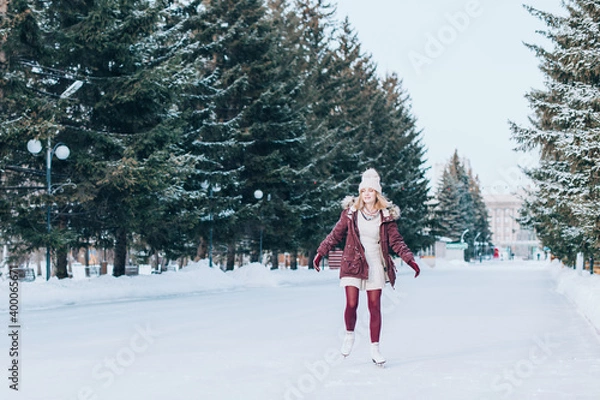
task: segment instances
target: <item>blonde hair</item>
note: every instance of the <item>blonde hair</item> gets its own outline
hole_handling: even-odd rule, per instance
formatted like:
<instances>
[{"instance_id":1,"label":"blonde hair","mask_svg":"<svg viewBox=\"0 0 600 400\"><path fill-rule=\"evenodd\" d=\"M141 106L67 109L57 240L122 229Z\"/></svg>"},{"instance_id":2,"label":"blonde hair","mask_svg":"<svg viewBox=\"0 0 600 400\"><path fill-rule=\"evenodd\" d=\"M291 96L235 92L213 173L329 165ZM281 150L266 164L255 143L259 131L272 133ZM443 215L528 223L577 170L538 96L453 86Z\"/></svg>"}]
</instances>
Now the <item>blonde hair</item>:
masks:
<instances>
[{"instance_id":1,"label":"blonde hair","mask_svg":"<svg viewBox=\"0 0 600 400\"><path fill-rule=\"evenodd\" d=\"M387 208L390 204L389 200L388 200L380 193L376 191L375 190L376 196L376 200L374 206L376 210L382 210ZM356 209L360 210L365 206L364 202L362 198L362 192L367 189L363 189L361 190L360 190L358 198L356 204Z\"/></svg>"}]
</instances>

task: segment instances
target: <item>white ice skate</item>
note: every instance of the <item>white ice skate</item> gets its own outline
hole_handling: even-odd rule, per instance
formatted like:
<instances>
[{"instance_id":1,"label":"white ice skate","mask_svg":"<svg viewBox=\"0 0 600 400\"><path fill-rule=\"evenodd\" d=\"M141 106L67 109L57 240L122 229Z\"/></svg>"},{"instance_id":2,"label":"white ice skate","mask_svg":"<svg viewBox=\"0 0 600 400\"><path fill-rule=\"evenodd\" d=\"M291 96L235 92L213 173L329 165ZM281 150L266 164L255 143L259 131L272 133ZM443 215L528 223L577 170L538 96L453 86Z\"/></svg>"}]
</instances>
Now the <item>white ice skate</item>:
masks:
<instances>
[{"instance_id":1,"label":"white ice skate","mask_svg":"<svg viewBox=\"0 0 600 400\"><path fill-rule=\"evenodd\" d=\"M353 331L347 331L344 337L344 338L341 349L341 354L345 357L347 357L351 352L354 342L355 338L354 333Z\"/></svg>"},{"instance_id":2,"label":"white ice skate","mask_svg":"<svg viewBox=\"0 0 600 400\"><path fill-rule=\"evenodd\" d=\"M371 343L371 353L372 361L378 366L383 367L386 361L384 357L381 354L379 350L379 343Z\"/></svg>"}]
</instances>

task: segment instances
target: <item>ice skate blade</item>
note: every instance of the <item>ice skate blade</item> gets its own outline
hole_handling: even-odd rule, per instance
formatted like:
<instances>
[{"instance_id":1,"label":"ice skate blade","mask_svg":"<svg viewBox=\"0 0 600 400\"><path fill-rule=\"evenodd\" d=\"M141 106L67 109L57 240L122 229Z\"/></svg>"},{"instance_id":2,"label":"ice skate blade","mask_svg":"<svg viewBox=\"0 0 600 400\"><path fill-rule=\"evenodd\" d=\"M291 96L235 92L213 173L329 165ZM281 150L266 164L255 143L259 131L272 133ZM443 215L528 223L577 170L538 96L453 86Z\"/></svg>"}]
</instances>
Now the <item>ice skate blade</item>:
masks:
<instances>
[{"instance_id":1,"label":"ice skate blade","mask_svg":"<svg viewBox=\"0 0 600 400\"><path fill-rule=\"evenodd\" d=\"M377 367L384 368L385 361L381 362L376 362L373 358L372 360L373 362Z\"/></svg>"}]
</instances>

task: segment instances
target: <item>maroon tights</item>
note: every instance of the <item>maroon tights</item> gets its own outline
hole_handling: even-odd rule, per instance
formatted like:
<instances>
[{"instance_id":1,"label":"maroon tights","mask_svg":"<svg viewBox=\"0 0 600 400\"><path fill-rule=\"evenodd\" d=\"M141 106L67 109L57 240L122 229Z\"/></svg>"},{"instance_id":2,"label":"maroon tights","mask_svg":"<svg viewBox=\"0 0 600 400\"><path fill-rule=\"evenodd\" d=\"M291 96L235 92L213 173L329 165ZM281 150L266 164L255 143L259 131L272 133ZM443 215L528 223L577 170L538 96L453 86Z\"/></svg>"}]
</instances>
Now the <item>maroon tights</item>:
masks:
<instances>
[{"instance_id":1,"label":"maroon tights","mask_svg":"<svg viewBox=\"0 0 600 400\"><path fill-rule=\"evenodd\" d=\"M381 312L380 308L382 289L377 290L371 290L367 291L368 307L370 314L370 337L372 343L379 342L381 327ZM352 286L345 286L346 300L346 306L344 316L347 331L354 331L357 319L357 313L359 294L359 288Z\"/></svg>"}]
</instances>

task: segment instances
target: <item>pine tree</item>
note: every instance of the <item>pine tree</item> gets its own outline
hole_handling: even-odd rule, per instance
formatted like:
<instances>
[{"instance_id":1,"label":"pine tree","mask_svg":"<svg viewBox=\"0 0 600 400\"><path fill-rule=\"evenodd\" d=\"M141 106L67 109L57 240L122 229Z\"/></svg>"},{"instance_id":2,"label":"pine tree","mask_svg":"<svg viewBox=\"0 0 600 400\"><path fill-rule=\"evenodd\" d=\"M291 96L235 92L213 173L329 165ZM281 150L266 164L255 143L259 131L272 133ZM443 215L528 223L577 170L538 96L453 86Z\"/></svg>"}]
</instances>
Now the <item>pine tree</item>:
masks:
<instances>
[{"instance_id":1,"label":"pine tree","mask_svg":"<svg viewBox=\"0 0 600 400\"><path fill-rule=\"evenodd\" d=\"M90 108L90 116L83 128L74 128L73 132L82 147L81 151L74 150L87 169L79 181L88 183L93 200L82 205L82 209L88 213L95 212L95 220L85 221L88 226L94 226L97 239L108 233L115 243L115 255L113 275L124 275L128 248L135 233L150 237L152 229L145 230L160 221L161 210L177 171L179 161L171 156L171 144L178 142L178 130L173 128L171 108L178 90L168 85L169 76L162 68L165 57L158 59L162 49L147 45L158 30L163 4L140 1L96 3L91 8L83 10L65 36L65 47L77 49L75 54L69 56L68 62L80 65L82 70L94 71L87 91L77 99Z\"/></svg>"},{"instance_id":2,"label":"pine tree","mask_svg":"<svg viewBox=\"0 0 600 400\"><path fill-rule=\"evenodd\" d=\"M469 254L475 255L475 241L490 241L490 234L487 209L483 201L477 178L473 176L473 172L467 170L464 164L460 159L456 150L444 170L437 189L436 198L437 203L434 210L436 226L433 233L438 237L445 237L453 241L464 240L469 246Z\"/></svg>"},{"instance_id":3,"label":"pine tree","mask_svg":"<svg viewBox=\"0 0 600 400\"><path fill-rule=\"evenodd\" d=\"M72 150L68 161L53 166L53 181L64 184L69 179L78 186L53 195L52 223L56 228L49 237L43 222L48 196L33 190L24 203L20 192L8 191L1 198L0 206L7 221L4 237L14 237L24 251L50 244L65 262L68 247L115 247L115 275L123 275L128 249L143 259L163 253L169 258L205 255L205 243L226 244L230 270L237 252L251 253L256 260L259 235L275 258L279 251L313 250L339 216L339 201L349 193L355 193L362 170L375 165L388 183L389 194L403 208L402 230L414 249L424 246L426 186L422 165L423 149L404 93L396 76L381 80L370 56L364 54L349 21L335 22L333 7L322 0L295 1L292 5L283 0L152 2L130 0L97 2L50 2L31 14L28 1L12 1L11 19L3 20L7 36L2 48L8 58L3 70L3 96L2 165L15 167L2 177L5 185L41 185L43 175L18 175L23 168L43 169L44 160L24 153L22 137L65 142ZM84 85L68 99L59 96L75 80ZM265 194L259 201L253 195L258 188Z\"/></svg>"},{"instance_id":4,"label":"pine tree","mask_svg":"<svg viewBox=\"0 0 600 400\"><path fill-rule=\"evenodd\" d=\"M179 200L171 206L170 219L173 223L173 232L180 233L167 241L174 244L179 243L180 247L172 256L206 256L206 243L210 243L213 236L217 239L226 237L232 218L233 212L241 202L237 190L240 168L236 161L241 150L237 139L239 112L228 106L228 101L244 83L228 75L222 63L226 61L225 40L230 34L231 24L220 20L211 4L199 0L187 3L184 7L172 9L170 24L162 30L173 36L168 42L177 45L171 48L173 56L169 64L172 70L170 81L179 83L180 87L176 105L177 121L181 134L172 152L189 161L178 188ZM173 220L173 214L179 216Z\"/></svg>"},{"instance_id":5,"label":"pine tree","mask_svg":"<svg viewBox=\"0 0 600 400\"><path fill-rule=\"evenodd\" d=\"M64 162L56 162L54 156L51 178L52 187L47 190L44 170L47 164L45 153L59 142L68 142L64 121L70 118L77 118L80 112L65 95L67 89L76 79L76 71L63 69L58 54L60 40L49 34L60 29L62 22L57 5L39 5L40 9L35 9L26 1L9 2L6 17L2 19L4 36L1 51L6 60L2 67L1 108L4 122L0 136L3 170L11 172L3 177L11 186L35 188L35 190L20 189L16 194L8 192L3 193L9 204L10 212L2 215L4 231L3 236L14 245L11 252L18 255L22 252L28 252L40 247L58 249L57 254L64 254L64 248L73 237L69 230L66 216L70 211L70 205L78 201L77 192L73 192L72 185L62 186L73 179L72 158ZM42 155L35 157L25 151L25 144L31 139L39 139L44 145ZM57 259L57 277L62 278L67 277L65 256ZM47 232L46 219L52 230ZM56 190L64 186L67 190Z\"/></svg>"},{"instance_id":6,"label":"pine tree","mask_svg":"<svg viewBox=\"0 0 600 400\"><path fill-rule=\"evenodd\" d=\"M425 149L416 126L416 119L411 113L410 98L402 86L402 82L394 73L386 77L381 84L380 90L382 103L375 103L372 109L373 116L371 127L377 134L380 152L373 165L382 164L384 168L381 173L386 195L401 208L401 217L398 223L400 231L407 245L414 251L423 249L433 244L433 237L429 234L432 228L427 204L430 200L429 191L429 182L425 176L424 158ZM381 119L377 118L377 114L385 112ZM378 121L382 122L380 127Z\"/></svg>"},{"instance_id":7,"label":"pine tree","mask_svg":"<svg viewBox=\"0 0 600 400\"><path fill-rule=\"evenodd\" d=\"M41 33L26 1L17 1L9 3L8 13L2 16L2 46L1 51L3 56L0 107L3 122L0 137L0 149L3 187L15 190L6 189L1 192L4 208L2 215L2 237L12 246L11 252L18 254L43 246L51 245L51 239L46 233L45 217L46 205L51 199L42 191L45 187L44 176L45 157L33 157L26 150L25 145L28 139L34 139L30 132L37 132L42 139L53 138L56 133L54 123L60 99L46 88L56 82L51 73L44 77L39 69L23 68L24 60L36 58L46 60L48 56L42 43ZM40 187L36 190L27 190L25 186ZM47 85L39 83L45 77ZM62 166L56 164L56 171Z\"/></svg>"},{"instance_id":8,"label":"pine tree","mask_svg":"<svg viewBox=\"0 0 600 400\"><path fill-rule=\"evenodd\" d=\"M531 194L533 199L526 203L529 209L524 211L538 231L545 246L550 247L557 256L573 260L573 246L590 256L598 254L600 231L600 212L597 206L599 191L600 132L598 98L598 79L600 72L597 61L599 50L597 39L600 16L600 6L597 1L585 0L565 1L566 15L560 17L527 6L530 13L546 23L548 30L541 33L553 43L553 49L547 50L537 45L529 45L541 61L540 68L546 77L545 90L531 90L527 97L534 112L530 127L522 127L512 123L513 138L517 141L519 151L539 151L540 165L527 171L537 187Z\"/></svg>"},{"instance_id":9,"label":"pine tree","mask_svg":"<svg viewBox=\"0 0 600 400\"><path fill-rule=\"evenodd\" d=\"M377 167L385 183L385 191L405 212L400 224L407 241L416 250L427 246L429 225L426 203L428 183L424 176L423 151L406 96L397 77L392 76L383 81L377 76L376 66L369 55L363 53L357 36L347 18L339 24L331 22L325 3L320 2L305 4L301 15L313 17L303 22L306 27L305 48L310 49L308 58L314 60L315 69L309 69L309 89L317 89L310 92L309 141L311 148L314 191L307 203L311 205L304 219L312 230L306 229L306 245L308 249L314 247L331 228L339 216L339 200L349 194L356 194L361 172L370 167ZM331 38L327 40L327 31L332 32Z\"/></svg>"},{"instance_id":10,"label":"pine tree","mask_svg":"<svg viewBox=\"0 0 600 400\"><path fill-rule=\"evenodd\" d=\"M319 243L328 232L339 214L339 196L330 193L338 184L331 173L331 149L336 140L334 125L330 121L336 109L339 71L333 64L335 42L333 37L337 24L334 18L335 8L324 0L297 0L294 7L298 16L298 42L301 76L304 81L302 88L300 103L303 107L307 128L306 132L308 155L305 161L307 173L303 186L307 189L302 199L303 208L300 213L301 221L299 234L301 247L308 251L308 255L311 260Z\"/></svg>"},{"instance_id":11,"label":"pine tree","mask_svg":"<svg viewBox=\"0 0 600 400\"><path fill-rule=\"evenodd\" d=\"M473 228L474 236L472 236L473 240L470 244L472 244L473 257L477 256L476 252L477 244L475 243L492 243L492 233L489 224L489 214L482 195L478 176L474 175L473 171L470 168L468 172L469 180L469 188L473 202L473 211L474 215Z\"/></svg>"},{"instance_id":12,"label":"pine tree","mask_svg":"<svg viewBox=\"0 0 600 400\"><path fill-rule=\"evenodd\" d=\"M335 100L329 121L329 129L333 134L326 146L329 175L335 184L330 192L330 198L338 200L349 193L356 193L361 174L367 165L371 155L362 147L372 136L370 128L370 114L377 83L375 74L376 70L370 56L363 53L361 44L347 17L341 24L336 40L337 45L332 58L332 73L335 85Z\"/></svg>"},{"instance_id":13,"label":"pine tree","mask_svg":"<svg viewBox=\"0 0 600 400\"><path fill-rule=\"evenodd\" d=\"M445 236L455 241L461 238L462 234L467 230L471 231L474 222L473 207L473 200L469 186L469 177L465 168L459 157L458 152L455 151L444 171L438 187L437 197L438 203L436 214L440 227L438 235Z\"/></svg>"},{"instance_id":14,"label":"pine tree","mask_svg":"<svg viewBox=\"0 0 600 400\"><path fill-rule=\"evenodd\" d=\"M458 241L465 230L469 228L469 223L464 217L464 208L461 204L461 200L465 195L466 190L458 178L452 172L448 167L443 173L439 183L436 195L436 201L435 214L438 228L434 232L437 237L445 237L454 241Z\"/></svg>"},{"instance_id":15,"label":"pine tree","mask_svg":"<svg viewBox=\"0 0 600 400\"><path fill-rule=\"evenodd\" d=\"M534 229L538 238L547 246L552 245L551 250L553 254L564 259L570 265L575 265L576 255L581 249L580 244L584 242L585 234L583 229L577 225L577 218L573 215L568 198L555 195L556 189L552 179L547 179L559 165L555 164L550 168L539 167L534 171L528 171L529 176L538 183L535 192L529 191L521 209L518 222L522 226ZM566 173L570 168L566 163L562 165ZM541 161L541 166L546 162Z\"/></svg>"},{"instance_id":16,"label":"pine tree","mask_svg":"<svg viewBox=\"0 0 600 400\"><path fill-rule=\"evenodd\" d=\"M268 99L270 104L261 106L263 110L272 110L273 115L270 119L272 133L266 145L272 149L271 159L274 155L280 160L274 162L280 166L265 176L274 176L277 190L270 192L276 195L272 200L280 200L279 207L275 208L274 218L265 232L265 247L275 252L290 251L292 255L291 267L296 268L296 255L302 247L303 228L301 218L306 206L305 200L311 191L310 178L310 168L305 164L310 155L310 149L307 139L306 103L304 96L304 89L307 84L304 75L303 51L299 45L301 34L298 17L291 5L281 0L275 0L269 4L269 18L275 38L269 57L272 61L273 69ZM274 201L271 205L276 206L278 202ZM260 164L262 155L258 154ZM282 238L282 228L285 233Z\"/></svg>"},{"instance_id":17,"label":"pine tree","mask_svg":"<svg viewBox=\"0 0 600 400\"><path fill-rule=\"evenodd\" d=\"M27 4L10 4L29 15L12 29L9 41L11 66L4 76L10 76L4 89L8 99L19 94L19 87L24 88L26 100L38 104L27 109L18 130L26 137L65 142L72 149L68 163L56 164L57 175L69 176L78 187L60 202L68 206L55 214L56 224L77 237L69 239L66 232L62 241L54 245L64 256L68 247L92 242L96 245L115 246L114 275L124 274L128 244L133 233L139 232L151 221L168 188L178 173L178 160L171 158L170 145L177 140L177 130L173 130L171 108L174 92L165 84L159 62L153 58L163 50L143 45L158 29L163 4L140 1L109 1L92 4L79 2L74 4L59 2L52 3L28 14ZM83 87L67 100L58 96L76 79L84 82ZM58 260L58 277L66 277L66 257ZM59 100L46 103L54 107L43 106L44 100L31 96L35 92ZM5 102L7 114L20 113L15 103ZM27 29L28 35L20 34Z\"/></svg>"},{"instance_id":18,"label":"pine tree","mask_svg":"<svg viewBox=\"0 0 600 400\"><path fill-rule=\"evenodd\" d=\"M320 77L326 83L322 90L327 93L327 99L320 100L321 116L316 115L312 118L320 122L319 129L312 130L310 137L317 185L315 189L320 197L321 203L319 216L324 223L323 233L327 233L340 215L340 200L349 194L356 195L361 173L369 164L370 152L364 146L373 136L370 129L371 108L377 91L378 80L375 75L375 67L370 57L364 54L357 36L347 19L340 24L338 32L332 39L332 53L327 59L327 77Z\"/></svg>"},{"instance_id":19,"label":"pine tree","mask_svg":"<svg viewBox=\"0 0 600 400\"><path fill-rule=\"evenodd\" d=\"M235 171L235 179L222 183L222 190L219 195L237 199L237 203L231 204L232 213L220 218L217 236L228 239L228 255L227 268L232 269L237 246L242 244L245 233L258 239L258 232L263 231L265 246L275 251L280 246L293 246L283 241L279 232L282 228L287 231L286 237L294 238L294 216L298 214L296 182L301 180L304 153L302 116L294 103L298 92L299 77L293 67L294 57L278 46L285 44L280 39L276 24L281 24L282 15L270 14L260 0L208 2L201 17L197 40L202 44L200 55L208 61L208 69L214 76L212 102L208 120L203 120L199 127L200 139L197 146L206 147L202 152L213 165L206 165L206 172L217 171ZM265 194L264 200L258 201L253 195L257 189ZM218 143L230 143L228 147L211 145Z\"/></svg>"}]
</instances>

